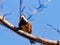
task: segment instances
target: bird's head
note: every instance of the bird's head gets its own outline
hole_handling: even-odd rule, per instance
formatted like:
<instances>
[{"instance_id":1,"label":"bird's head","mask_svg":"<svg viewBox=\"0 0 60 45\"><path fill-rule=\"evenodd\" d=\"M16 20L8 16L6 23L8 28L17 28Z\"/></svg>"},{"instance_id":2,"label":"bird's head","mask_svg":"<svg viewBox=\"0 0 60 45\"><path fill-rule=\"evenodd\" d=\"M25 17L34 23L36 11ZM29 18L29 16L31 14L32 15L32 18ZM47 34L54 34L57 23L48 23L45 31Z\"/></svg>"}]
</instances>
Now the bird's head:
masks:
<instances>
[{"instance_id":1,"label":"bird's head","mask_svg":"<svg viewBox=\"0 0 60 45\"><path fill-rule=\"evenodd\" d=\"M23 15L21 15L20 18L22 21L28 22L27 18Z\"/></svg>"}]
</instances>

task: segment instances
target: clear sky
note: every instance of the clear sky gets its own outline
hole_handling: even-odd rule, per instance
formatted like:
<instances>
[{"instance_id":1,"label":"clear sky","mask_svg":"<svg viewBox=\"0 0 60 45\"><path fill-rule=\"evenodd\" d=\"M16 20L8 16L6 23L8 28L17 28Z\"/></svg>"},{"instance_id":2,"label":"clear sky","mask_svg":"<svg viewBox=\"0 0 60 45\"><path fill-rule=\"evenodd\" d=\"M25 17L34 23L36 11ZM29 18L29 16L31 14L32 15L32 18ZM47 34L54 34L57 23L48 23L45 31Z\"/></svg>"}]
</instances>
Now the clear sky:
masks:
<instances>
[{"instance_id":1,"label":"clear sky","mask_svg":"<svg viewBox=\"0 0 60 45\"><path fill-rule=\"evenodd\" d=\"M46 8L43 9L43 11L37 12L33 15L30 21L32 25L32 32L33 30L32 34L36 36L45 38L53 40L59 40L60 42L60 34L52 28L48 26L47 25L47 24L51 24L52 25L56 28L60 30L60 20L59 22L60 18L60 0L51 0L51 1ZM31 45L30 43L29 40L19 35L18 35L9 29L2 25L0 25L0 45ZM3 7L2 11L0 7L0 11L2 14L3 15L9 13L11 13L11 15L8 15L4 17L11 23L17 27L18 27L19 17L20 13L19 12L19 0L4 0L4 2L3 2L0 0L0 5L1 7L1 1L3 5ZM26 17L30 16L26 13L30 13L31 14L34 9L35 10L34 6L35 7L38 7L39 6L38 1L39 0L23 0L23 6L25 6L24 13ZM43 3L47 1L48 0L41 0L41 3ZM38 43L34 44L31 44L34 45L41 45ZM32 10L28 9L31 8Z\"/></svg>"}]
</instances>

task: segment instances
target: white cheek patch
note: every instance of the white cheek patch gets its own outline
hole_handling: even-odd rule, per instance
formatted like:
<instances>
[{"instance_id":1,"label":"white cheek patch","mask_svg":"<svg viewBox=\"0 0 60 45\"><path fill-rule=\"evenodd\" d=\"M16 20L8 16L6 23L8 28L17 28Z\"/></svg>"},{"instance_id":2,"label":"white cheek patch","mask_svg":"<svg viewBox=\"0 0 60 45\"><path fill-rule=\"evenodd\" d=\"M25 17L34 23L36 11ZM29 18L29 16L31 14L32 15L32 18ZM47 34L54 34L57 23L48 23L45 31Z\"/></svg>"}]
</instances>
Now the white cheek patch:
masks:
<instances>
[{"instance_id":1,"label":"white cheek patch","mask_svg":"<svg viewBox=\"0 0 60 45\"><path fill-rule=\"evenodd\" d=\"M27 23L29 21L24 17L24 19Z\"/></svg>"},{"instance_id":2,"label":"white cheek patch","mask_svg":"<svg viewBox=\"0 0 60 45\"><path fill-rule=\"evenodd\" d=\"M27 23L28 21L24 16L21 16Z\"/></svg>"}]
</instances>

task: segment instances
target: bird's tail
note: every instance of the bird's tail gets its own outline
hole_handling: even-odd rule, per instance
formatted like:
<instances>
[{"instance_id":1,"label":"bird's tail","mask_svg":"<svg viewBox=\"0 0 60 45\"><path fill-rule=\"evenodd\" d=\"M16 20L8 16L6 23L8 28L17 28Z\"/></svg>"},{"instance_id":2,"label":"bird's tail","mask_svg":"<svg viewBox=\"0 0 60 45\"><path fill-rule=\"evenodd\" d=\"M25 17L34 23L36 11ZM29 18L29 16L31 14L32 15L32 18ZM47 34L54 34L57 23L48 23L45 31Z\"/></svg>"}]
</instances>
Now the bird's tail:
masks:
<instances>
[{"instance_id":1,"label":"bird's tail","mask_svg":"<svg viewBox=\"0 0 60 45\"><path fill-rule=\"evenodd\" d=\"M32 40L30 40L31 45L32 44L34 44L36 43Z\"/></svg>"}]
</instances>

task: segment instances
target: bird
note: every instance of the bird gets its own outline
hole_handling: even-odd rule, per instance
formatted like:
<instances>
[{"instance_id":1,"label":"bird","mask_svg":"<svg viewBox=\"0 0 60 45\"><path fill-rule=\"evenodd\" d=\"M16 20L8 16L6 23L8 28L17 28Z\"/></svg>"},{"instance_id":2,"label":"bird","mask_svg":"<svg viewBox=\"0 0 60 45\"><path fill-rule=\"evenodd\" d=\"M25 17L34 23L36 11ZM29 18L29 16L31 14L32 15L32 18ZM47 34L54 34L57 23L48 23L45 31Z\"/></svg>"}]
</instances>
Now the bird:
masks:
<instances>
[{"instance_id":1,"label":"bird","mask_svg":"<svg viewBox=\"0 0 60 45\"><path fill-rule=\"evenodd\" d=\"M26 17L24 16L26 15L21 15L20 18L19 24L18 25L19 29L26 32L30 34L32 34L32 26L30 22L31 21L28 21ZM30 43L32 44L36 44L35 43L34 41L30 39Z\"/></svg>"}]
</instances>

